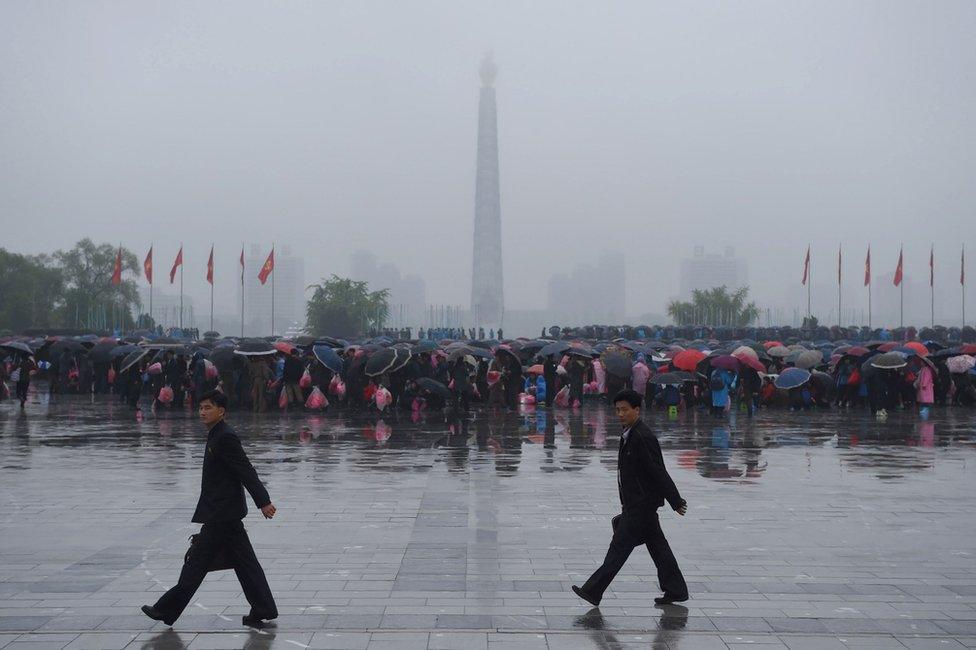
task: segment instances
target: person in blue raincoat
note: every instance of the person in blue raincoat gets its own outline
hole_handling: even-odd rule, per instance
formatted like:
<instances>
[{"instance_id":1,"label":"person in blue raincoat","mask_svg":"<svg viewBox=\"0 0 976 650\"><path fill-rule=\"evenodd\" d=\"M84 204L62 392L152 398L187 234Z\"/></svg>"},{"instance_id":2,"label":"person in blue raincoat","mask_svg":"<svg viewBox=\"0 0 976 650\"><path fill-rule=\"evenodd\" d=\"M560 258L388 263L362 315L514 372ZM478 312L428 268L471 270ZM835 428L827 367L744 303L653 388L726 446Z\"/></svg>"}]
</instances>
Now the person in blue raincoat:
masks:
<instances>
[{"instance_id":1,"label":"person in blue raincoat","mask_svg":"<svg viewBox=\"0 0 976 650\"><path fill-rule=\"evenodd\" d=\"M733 372L723 369L715 369L712 373L709 385L712 397L712 412L717 417L721 416L729 403L729 395L730 389L734 388L736 376Z\"/></svg>"}]
</instances>

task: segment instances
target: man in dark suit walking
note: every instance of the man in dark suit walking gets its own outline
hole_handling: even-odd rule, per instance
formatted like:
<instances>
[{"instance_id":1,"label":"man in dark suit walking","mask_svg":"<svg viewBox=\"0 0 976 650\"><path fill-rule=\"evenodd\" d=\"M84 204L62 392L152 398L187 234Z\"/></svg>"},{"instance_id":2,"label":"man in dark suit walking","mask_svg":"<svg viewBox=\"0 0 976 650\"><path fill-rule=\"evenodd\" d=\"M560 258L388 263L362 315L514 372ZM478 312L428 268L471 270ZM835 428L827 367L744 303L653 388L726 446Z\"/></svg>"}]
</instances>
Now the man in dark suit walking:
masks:
<instances>
[{"instance_id":1,"label":"man in dark suit walking","mask_svg":"<svg viewBox=\"0 0 976 650\"><path fill-rule=\"evenodd\" d=\"M200 419L209 430L203 466L201 493L192 521L203 524L184 563L177 585L170 589L152 606L144 605L141 610L151 618L172 625L189 603L219 554L223 555L233 567L251 608L250 613L242 618L243 625L259 627L267 620L277 618L278 614L275 602L263 570L256 557L241 520L246 516L245 487L265 518L270 519L275 515L276 509L244 451L236 433L224 420L227 404L227 397L217 390L203 395L199 403Z\"/></svg>"},{"instance_id":2,"label":"man in dark suit walking","mask_svg":"<svg viewBox=\"0 0 976 650\"><path fill-rule=\"evenodd\" d=\"M654 600L660 605L688 600L688 589L680 569L660 526L657 510L666 500L675 512L683 516L687 510L687 503L681 497L666 469L658 440L640 417L641 395L630 389L618 392L614 398L614 406L623 428L618 455L618 487L623 513L613 519L613 537L604 562L582 587L572 586L573 590L579 597L598 607L604 593L635 547L641 544L645 544L657 569L659 584L664 594Z\"/></svg>"}]
</instances>

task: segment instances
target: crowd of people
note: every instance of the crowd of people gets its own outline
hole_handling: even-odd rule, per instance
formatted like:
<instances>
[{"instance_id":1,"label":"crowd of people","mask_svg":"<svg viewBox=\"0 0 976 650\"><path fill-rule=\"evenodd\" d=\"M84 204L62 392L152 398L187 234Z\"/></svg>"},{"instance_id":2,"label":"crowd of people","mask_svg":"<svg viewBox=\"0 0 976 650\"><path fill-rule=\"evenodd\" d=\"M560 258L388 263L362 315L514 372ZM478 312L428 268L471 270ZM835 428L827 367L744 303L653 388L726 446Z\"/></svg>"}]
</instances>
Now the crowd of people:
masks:
<instances>
[{"instance_id":1,"label":"crowd of people","mask_svg":"<svg viewBox=\"0 0 976 650\"><path fill-rule=\"evenodd\" d=\"M894 339L889 333L859 346L856 341L738 340L637 338L587 339L572 336L580 332L549 330L549 338L504 340L471 338L494 331L450 331L465 338L436 339L440 331L427 329L419 339L402 338L411 331L398 330L360 341L302 336L295 340L217 338L179 339L148 333L126 337L9 337L0 343L0 398L14 396L25 404L32 378L46 379L50 394L112 394L135 410L177 408L199 403L201 395L216 389L226 394L230 407L256 411L323 408L430 410L451 409L465 413L475 403L510 409L538 407L577 408L588 400L605 399L628 387L639 393L646 406L674 412L693 408L710 409L717 418L734 408L751 415L761 408L780 407L798 410L829 407L866 408L882 416L892 409L919 407L924 416L933 405L976 406L974 344Z\"/></svg>"}]
</instances>

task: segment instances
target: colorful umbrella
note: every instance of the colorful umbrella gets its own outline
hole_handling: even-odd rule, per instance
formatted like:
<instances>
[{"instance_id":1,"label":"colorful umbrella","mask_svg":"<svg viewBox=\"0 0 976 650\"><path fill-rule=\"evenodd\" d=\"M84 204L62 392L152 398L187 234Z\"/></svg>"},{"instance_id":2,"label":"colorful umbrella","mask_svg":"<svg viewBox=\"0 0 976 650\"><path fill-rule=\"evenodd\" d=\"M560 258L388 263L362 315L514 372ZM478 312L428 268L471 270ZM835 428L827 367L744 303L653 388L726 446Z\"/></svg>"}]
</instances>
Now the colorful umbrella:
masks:
<instances>
[{"instance_id":1,"label":"colorful umbrella","mask_svg":"<svg viewBox=\"0 0 976 650\"><path fill-rule=\"evenodd\" d=\"M810 379L811 373L805 369L795 368L787 368L775 379L775 387L782 389L792 389L803 385Z\"/></svg>"},{"instance_id":2,"label":"colorful umbrella","mask_svg":"<svg viewBox=\"0 0 976 650\"><path fill-rule=\"evenodd\" d=\"M703 352L693 349L686 349L676 354L671 360L671 364L680 370L692 372L696 370L697 366L706 356Z\"/></svg>"}]
</instances>

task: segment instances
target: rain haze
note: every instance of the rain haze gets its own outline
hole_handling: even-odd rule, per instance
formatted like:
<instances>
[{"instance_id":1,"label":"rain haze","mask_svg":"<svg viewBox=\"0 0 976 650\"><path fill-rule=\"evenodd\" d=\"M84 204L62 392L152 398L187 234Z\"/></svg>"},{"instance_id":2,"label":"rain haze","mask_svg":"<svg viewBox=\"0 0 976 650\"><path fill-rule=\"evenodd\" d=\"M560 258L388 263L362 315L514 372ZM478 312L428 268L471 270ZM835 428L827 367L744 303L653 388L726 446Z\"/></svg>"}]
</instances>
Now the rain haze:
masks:
<instances>
[{"instance_id":1,"label":"rain haze","mask_svg":"<svg viewBox=\"0 0 976 650\"><path fill-rule=\"evenodd\" d=\"M6 249L23 253L53 252L87 236L98 242L119 242L141 257L154 244L159 289L171 292L165 276L181 242L185 245L186 290L202 312L210 293L203 275L211 242L216 242L216 310L233 314L241 242L265 255L273 244L304 260L305 285L331 274L350 275L352 254L363 249L423 281L426 304L470 305L480 63L489 51L495 60L505 309L546 310L550 277L606 256L625 260L623 320L665 319L667 301L681 294L680 264L698 248L744 260L753 300L784 324L806 309L806 289L800 285L804 253L812 245L812 311L828 324L836 321L837 246L844 245L844 319L862 325L866 299L863 278L865 250L872 245L876 324L897 325L897 297L890 278L904 243L907 323L928 324L929 246L935 246L935 321L959 325L961 243L976 254L974 155L976 148L976 5L970 2L872 2L502 3L472 2L168 3L130 2L41 3L13 1L0 5L0 200Z\"/></svg>"}]
</instances>

